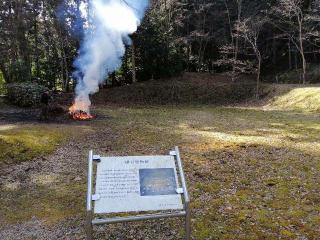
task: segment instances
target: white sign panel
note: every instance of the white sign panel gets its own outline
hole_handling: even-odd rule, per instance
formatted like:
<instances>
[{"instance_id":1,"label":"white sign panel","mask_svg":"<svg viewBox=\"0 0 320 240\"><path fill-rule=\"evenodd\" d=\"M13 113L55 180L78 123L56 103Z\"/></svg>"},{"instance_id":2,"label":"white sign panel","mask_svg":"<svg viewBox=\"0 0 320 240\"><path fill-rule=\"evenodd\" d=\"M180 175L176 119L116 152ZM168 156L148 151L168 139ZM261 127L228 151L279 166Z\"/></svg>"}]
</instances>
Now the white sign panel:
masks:
<instances>
[{"instance_id":1,"label":"white sign panel","mask_svg":"<svg viewBox=\"0 0 320 240\"><path fill-rule=\"evenodd\" d=\"M102 158L97 167L97 174L95 198L94 213L111 213L120 212L143 211L179 209L183 209L181 195L177 193L178 183L176 170L173 156L133 156L128 157L108 157Z\"/></svg>"}]
</instances>

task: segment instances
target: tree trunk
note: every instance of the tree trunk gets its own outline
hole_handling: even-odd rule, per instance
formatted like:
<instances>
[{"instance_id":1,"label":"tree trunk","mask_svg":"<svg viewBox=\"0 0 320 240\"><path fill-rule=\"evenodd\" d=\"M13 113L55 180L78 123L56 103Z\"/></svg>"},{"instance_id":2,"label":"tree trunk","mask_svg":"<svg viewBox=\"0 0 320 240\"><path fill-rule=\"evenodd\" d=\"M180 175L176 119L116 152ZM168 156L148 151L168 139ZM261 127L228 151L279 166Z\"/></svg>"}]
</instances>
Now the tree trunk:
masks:
<instances>
[{"instance_id":1,"label":"tree trunk","mask_svg":"<svg viewBox=\"0 0 320 240\"><path fill-rule=\"evenodd\" d=\"M1 71L3 76L6 83L10 83L11 81L10 76L7 70L8 69L6 69L4 64L0 63L0 71Z\"/></svg>"},{"instance_id":2,"label":"tree trunk","mask_svg":"<svg viewBox=\"0 0 320 240\"><path fill-rule=\"evenodd\" d=\"M305 56L303 50L303 48L301 53L302 63L302 83L305 84L306 84L306 68L307 66Z\"/></svg>"},{"instance_id":3,"label":"tree trunk","mask_svg":"<svg viewBox=\"0 0 320 240\"><path fill-rule=\"evenodd\" d=\"M302 83L305 84L306 84L306 61L304 51L302 31L302 18L300 18L299 21L299 47L300 47L299 51L301 56L302 62Z\"/></svg>"},{"instance_id":4,"label":"tree trunk","mask_svg":"<svg viewBox=\"0 0 320 240\"><path fill-rule=\"evenodd\" d=\"M235 38L234 55L233 71L232 74L232 81L234 81L235 69L236 66L235 65L238 58L239 44L239 38L237 35ZM242 0L237 0L237 12L238 10L237 19L237 23L240 23L241 19L242 9Z\"/></svg>"},{"instance_id":5,"label":"tree trunk","mask_svg":"<svg viewBox=\"0 0 320 240\"><path fill-rule=\"evenodd\" d=\"M230 11L226 0L224 0L224 2L226 9L227 16L229 27L230 34L231 40L231 45L234 49L233 48L234 60L235 60L235 54L234 54L235 52L234 37L232 30L232 26L231 21ZM232 64L232 71L231 78L232 82L234 82L235 76L235 61Z\"/></svg>"},{"instance_id":6,"label":"tree trunk","mask_svg":"<svg viewBox=\"0 0 320 240\"><path fill-rule=\"evenodd\" d=\"M64 67L65 81L65 86L64 90L67 92L69 92L69 74L67 61L65 49L64 44L62 47L62 51L63 63Z\"/></svg>"},{"instance_id":7,"label":"tree trunk","mask_svg":"<svg viewBox=\"0 0 320 240\"><path fill-rule=\"evenodd\" d=\"M39 57L40 53L39 52L39 44L38 29L38 25L36 17L35 18L34 28L35 30L34 36L35 34L35 66L36 74L35 74L37 78L40 78L40 72Z\"/></svg>"},{"instance_id":8,"label":"tree trunk","mask_svg":"<svg viewBox=\"0 0 320 240\"><path fill-rule=\"evenodd\" d=\"M132 60L132 81L133 83L137 82L136 75L136 65L135 61L136 63L135 58L135 46L133 41L132 43L131 49L132 51L132 56L131 54Z\"/></svg>"},{"instance_id":9,"label":"tree trunk","mask_svg":"<svg viewBox=\"0 0 320 240\"><path fill-rule=\"evenodd\" d=\"M24 21L24 7L23 2L18 1L14 10L16 11L15 19L16 29L16 37L18 48L19 55L23 61L24 67L28 76L24 76L27 80L31 80L31 67L29 51L28 41L26 38L26 27Z\"/></svg>"},{"instance_id":10,"label":"tree trunk","mask_svg":"<svg viewBox=\"0 0 320 240\"><path fill-rule=\"evenodd\" d=\"M272 45L272 64L276 65L277 55L276 42L276 38L274 37L275 33L273 36Z\"/></svg>"},{"instance_id":11,"label":"tree trunk","mask_svg":"<svg viewBox=\"0 0 320 240\"><path fill-rule=\"evenodd\" d=\"M260 87L260 83L261 67L261 57L260 53L257 54L258 64L257 74L256 85L256 99L259 99Z\"/></svg>"},{"instance_id":12,"label":"tree trunk","mask_svg":"<svg viewBox=\"0 0 320 240\"><path fill-rule=\"evenodd\" d=\"M289 39L288 44L288 67L290 71L292 68L292 63L291 48L291 44Z\"/></svg>"}]
</instances>

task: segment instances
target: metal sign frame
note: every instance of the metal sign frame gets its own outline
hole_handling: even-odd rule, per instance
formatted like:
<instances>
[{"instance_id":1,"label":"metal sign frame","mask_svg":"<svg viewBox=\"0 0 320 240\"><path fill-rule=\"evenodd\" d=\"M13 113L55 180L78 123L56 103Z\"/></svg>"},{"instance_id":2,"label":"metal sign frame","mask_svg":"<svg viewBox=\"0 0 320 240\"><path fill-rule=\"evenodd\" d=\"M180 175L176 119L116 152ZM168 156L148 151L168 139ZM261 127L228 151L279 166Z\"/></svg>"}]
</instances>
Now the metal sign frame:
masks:
<instances>
[{"instance_id":1,"label":"metal sign frame","mask_svg":"<svg viewBox=\"0 0 320 240\"><path fill-rule=\"evenodd\" d=\"M86 211L87 215L86 224L87 240L93 240L93 226L98 225L118 223L140 221L148 220L153 219L157 219L179 217L185 217L185 240L191 240L191 224L190 201L186 181L184 173L183 166L180 155L179 148L176 146L173 150L169 152L169 155L173 156L178 170L177 172L179 176L183 191L181 194L183 195L183 203L184 209L182 210L165 213L143 214L124 217L113 217L109 218L99 219L94 218L93 204L93 164L100 161L100 155L94 155L92 150L89 151L88 164L88 171L87 194L87 198Z\"/></svg>"}]
</instances>

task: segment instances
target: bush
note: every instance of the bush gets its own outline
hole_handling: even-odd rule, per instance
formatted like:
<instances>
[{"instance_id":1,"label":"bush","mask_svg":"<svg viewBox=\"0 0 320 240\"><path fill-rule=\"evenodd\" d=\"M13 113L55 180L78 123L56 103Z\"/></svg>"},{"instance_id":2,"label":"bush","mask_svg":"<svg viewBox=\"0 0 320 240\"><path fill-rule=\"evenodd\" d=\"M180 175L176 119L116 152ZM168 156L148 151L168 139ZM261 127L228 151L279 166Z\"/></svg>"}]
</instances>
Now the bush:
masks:
<instances>
[{"instance_id":1,"label":"bush","mask_svg":"<svg viewBox=\"0 0 320 240\"><path fill-rule=\"evenodd\" d=\"M279 83L293 84L302 83L301 77L302 71L301 69L296 69L298 70L291 70L283 73L279 75ZM319 83L320 79L320 66L318 65L309 65L306 74L306 79L308 83Z\"/></svg>"},{"instance_id":2,"label":"bush","mask_svg":"<svg viewBox=\"0 0 320 240\"><path fill-rule=\"evenodd\" d=\"M16 83L8 84L7 87L7 94L9 101L16 105L23 107L26 107L38 105L40 102L41 95L47 88L43 86L36 83L26 82L24 83Z\"/></svg>"}]
</instances>

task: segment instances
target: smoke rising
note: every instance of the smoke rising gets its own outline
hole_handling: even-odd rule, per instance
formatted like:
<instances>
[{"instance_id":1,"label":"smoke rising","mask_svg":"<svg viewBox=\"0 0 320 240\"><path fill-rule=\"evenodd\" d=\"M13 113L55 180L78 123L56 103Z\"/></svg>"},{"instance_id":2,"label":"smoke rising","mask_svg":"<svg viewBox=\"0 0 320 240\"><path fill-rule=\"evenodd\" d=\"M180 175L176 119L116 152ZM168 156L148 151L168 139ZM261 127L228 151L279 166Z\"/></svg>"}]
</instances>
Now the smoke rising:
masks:
<instances>
[{"instance_id":1,"label":"smoke rising","mask_svg":"<svg viewBox=\"0 0 320 240\"><path fill-rule=\"evenodd\" d=\"M88 14L88 26L84 33L84 38L82 42L78 56L74 63L76 70L73 75L77 80L75 104L74 109L89 112L90 103L89 95L96 93L99 89L99 85L105 81L108 75L118 69L121 65L121 60L125 52L125 45L131 42L129 35L136 31L143 17L148 4L148 0L91 0L88 5L89 9Z\"/></svg>"}]
</instances>

